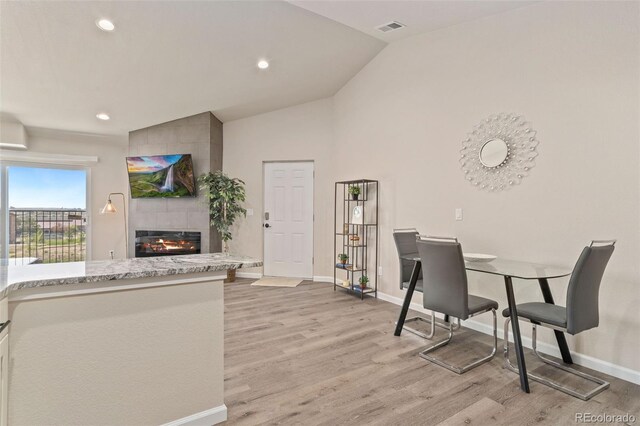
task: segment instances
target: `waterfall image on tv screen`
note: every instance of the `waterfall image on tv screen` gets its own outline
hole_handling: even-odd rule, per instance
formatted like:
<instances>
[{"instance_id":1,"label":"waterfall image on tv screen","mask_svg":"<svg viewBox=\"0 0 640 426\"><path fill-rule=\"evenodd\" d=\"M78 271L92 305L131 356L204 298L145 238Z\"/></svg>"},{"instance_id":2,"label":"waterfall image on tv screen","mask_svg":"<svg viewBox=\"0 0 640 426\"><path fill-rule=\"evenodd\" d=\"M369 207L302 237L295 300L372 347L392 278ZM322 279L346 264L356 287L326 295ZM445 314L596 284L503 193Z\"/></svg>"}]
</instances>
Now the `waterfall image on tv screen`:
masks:
<instances>
[{"instance_id":1,"label":"waterfall image on tv screen","mask_svg":"<svg viewBox=\"0 0 640 426\"><path fill-rule=\"evenodd\" d=\"M157 198L180 197L190 197L195 196L195 182L191 154L176 154L169 155L126 157L132 199L133 198Z\"/></svg>"}]
</instances>

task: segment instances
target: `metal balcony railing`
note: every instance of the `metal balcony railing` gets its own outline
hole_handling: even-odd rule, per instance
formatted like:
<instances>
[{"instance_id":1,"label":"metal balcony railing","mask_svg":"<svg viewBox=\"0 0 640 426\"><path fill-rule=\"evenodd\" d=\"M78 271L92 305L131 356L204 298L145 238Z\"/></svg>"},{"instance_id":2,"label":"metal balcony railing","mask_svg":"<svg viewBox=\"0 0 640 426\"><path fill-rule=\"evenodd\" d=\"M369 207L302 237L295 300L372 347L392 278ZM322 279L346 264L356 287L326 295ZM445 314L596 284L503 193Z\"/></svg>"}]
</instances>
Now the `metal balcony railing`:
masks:
<instances>
[{"instance_id":1,"label":"metal balcony railing","mask_svg":"<svg viewBox=\"0 0 640 426\"><path fill-rule=\"evenodd\" d=\"M9 258L13 258L21 264L38 263L53 263L82 261L86 259L86 210L76 209L27 209L9 208Z\"/></svg>"}]
</instances>

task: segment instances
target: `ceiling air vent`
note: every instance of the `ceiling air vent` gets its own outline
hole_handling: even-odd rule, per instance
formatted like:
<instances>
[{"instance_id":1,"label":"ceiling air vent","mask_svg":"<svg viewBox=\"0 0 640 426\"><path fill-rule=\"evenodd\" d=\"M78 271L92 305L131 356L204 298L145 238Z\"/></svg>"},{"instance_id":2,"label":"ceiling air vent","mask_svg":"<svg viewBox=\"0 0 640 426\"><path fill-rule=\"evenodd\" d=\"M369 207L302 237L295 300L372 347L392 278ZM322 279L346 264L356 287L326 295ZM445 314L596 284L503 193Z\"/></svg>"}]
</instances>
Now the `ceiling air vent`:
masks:
<instances>
[{"instance_id":1,"label":"ceiling air vent","mask_svg":"<svg viewBox=\"0 0 640 426\"><path fill-rule=\"evenodd\" d=\"M388 32L400 29L406 27L406 25L400 23L395 21L391 21L391 22L385 24L378 27L376 29L382 32Z\"/></svg>"}]
</instances>

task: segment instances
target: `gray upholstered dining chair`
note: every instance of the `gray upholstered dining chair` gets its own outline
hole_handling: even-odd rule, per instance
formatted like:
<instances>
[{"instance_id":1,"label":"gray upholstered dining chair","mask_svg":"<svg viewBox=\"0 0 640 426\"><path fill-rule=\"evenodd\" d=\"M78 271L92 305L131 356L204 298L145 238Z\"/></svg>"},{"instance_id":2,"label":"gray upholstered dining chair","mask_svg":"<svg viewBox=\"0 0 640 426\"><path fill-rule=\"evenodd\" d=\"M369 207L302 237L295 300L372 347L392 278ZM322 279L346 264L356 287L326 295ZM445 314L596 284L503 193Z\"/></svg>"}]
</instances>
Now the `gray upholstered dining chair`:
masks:
<instances>
[{"instance_id":1,"label":"gray upholstered dining chair","mask_svg":"<svg viewBox=\"0 0 640 426\"><path fill-rule=\"evenodd\" d=\"M597 327L599 323L599 289L603 275L609 260L614 250L615 240L598 241L594 240L590 245L584 248L574 268L569 281L566 299L566 307L540 302L525 303L516 305L516 309L519 319L527 320L532 323L532 348L536 356L546 363L599 385L587 393L581 393L552 380L533 373L528 373L529 378L586 401L609 387L609 383L601 379L577 370L543 356L537 350L537 325L573 335ZM508 308L501 313L506 317L504 332L504 345L505 366L514 372L518 372L517 367L512 365L509 360L509 349L508 334L510 318L510 312Z\"/></svg>"},{"instance_id":2,"label":"gray upholstered dining chair","mask_svg":"<svg viewBox=\"0 0 640 426\"><path fill-rule=\"evenodd\" d=\"M420 233L414 228L393 229L393 235L397 251L399 262L399 285L401 290L408 289L415 262L402 257L405 256L418 256L416 242L416 238ZM412 317L406 319L403 329L424 338L428 339L432 338L434 333L428 334L423 333L414 328L406 326L406 323L423 321L428 323L427 320L421 317ZM422 271L416 284L415 291L422 292Z\"/></svg>"},{"instance_id":3,"label":"gray upholstered dining chair","mask_svg":"<svg viewBox=\"0 0 640 426\"><path fill-rule=\"evenodd\" d=\"M399 281L400 289L404 289L408 288L414 264L412 260L405 259L401 256L409 256L413 255L417 256L416 238L419 234L415 228L402 228L393 230L393 235L399 259L399 273L400 271ZM422 272L415 289L422 292Z\"/></svg>"},{"instance_id":4,"label":"gray upholstered dining chair","mask_svg":"<svg viewBox=\"0 0 640 426\"><path fill-rule=\"evenodd\" d=\"M408 259L402 257L418 257L416 239L419 234L415 228L401 228L393 230L393 235L397 251L399 262L399 286L401 290L408 288L415 263L415 261ZM435 315L431 315L431 319L427 319L417 316L406 319L402 329L426 339L431 339L435 333L434 329L428 334L422 332L414 328L406 326L407 323L414 322L424 322L431 325L434 320L437 326L444 328L448 328L448 324L439 322L435 319ZM423 283L421 271L418 280L416 284L415 291L422 292L422 287ZM454 331L460 327L459 320L457 324L454 328Z\"/></svg>"},{"instance_id":5,"label":"gray upholstered dining chair","mask_svg":"<svg viewBox=\"0 0 640 426\"><path fill-rule=\"evenodd\" d=\"M449 334L447 338L435 344L420 352L421 357L457 373L461 374L479 365L492 359L497 351L497 322L496 311L499 304L493 300L469 294L466 270L461 245L456 238L440 237L418 236L416 243L423 268L423 307L434 312L439 312L462 320L491 311L493 315L493 332L494 342L492 352L488 355L461 367L455 366L428 355L439 348L448 344L453 338L453 324L449 322ZM432 322L432 333L434 327Z\"/></svg>"}]
</instances>

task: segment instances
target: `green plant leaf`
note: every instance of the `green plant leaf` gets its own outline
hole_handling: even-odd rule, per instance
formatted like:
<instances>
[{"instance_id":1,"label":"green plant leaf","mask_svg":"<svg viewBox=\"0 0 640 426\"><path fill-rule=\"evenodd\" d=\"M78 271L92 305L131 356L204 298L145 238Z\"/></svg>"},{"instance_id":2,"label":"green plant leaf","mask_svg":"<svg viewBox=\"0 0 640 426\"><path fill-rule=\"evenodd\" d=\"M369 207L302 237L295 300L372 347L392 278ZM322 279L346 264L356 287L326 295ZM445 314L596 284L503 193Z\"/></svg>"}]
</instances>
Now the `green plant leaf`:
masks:
<instances>
[{"instance_id":1,"label":"green plant leaf","mask_svg":"<svg viewBox=\"0 0 640 426\"><path fill-rule=\"evenodd\" d=\"M204 193L209 205L209 213L210 223L220 234L223 241L226 242L232 239L231 228L235 221L241 216L246 217L246 211L240 203L246 201L245 185L244 181L236 178L231 178L221 171L216 171L201 175L198 179L199 188Z\"/></svg>"}]
</instances>

